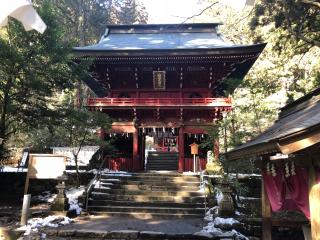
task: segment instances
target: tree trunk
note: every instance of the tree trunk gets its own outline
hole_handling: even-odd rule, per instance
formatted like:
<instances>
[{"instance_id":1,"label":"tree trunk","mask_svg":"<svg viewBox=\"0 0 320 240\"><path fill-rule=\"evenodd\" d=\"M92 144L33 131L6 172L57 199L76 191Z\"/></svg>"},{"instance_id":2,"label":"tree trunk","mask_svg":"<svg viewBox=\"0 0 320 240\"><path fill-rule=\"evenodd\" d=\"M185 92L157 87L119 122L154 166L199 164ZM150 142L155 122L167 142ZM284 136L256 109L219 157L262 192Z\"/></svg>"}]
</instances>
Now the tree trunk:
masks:
<instances>
[{"instance_id":1,"label":"tree trunk","mask_svg":"<svg viewBox=\"0 0 320 240\"><path fill-rule=\"evenodd\" d=\"M76 167L76 171L77 183L77 187L80 187L80 177L79 173L78 158L78 154L74 154L75 163Z\"/></svg>"}]
</instances>

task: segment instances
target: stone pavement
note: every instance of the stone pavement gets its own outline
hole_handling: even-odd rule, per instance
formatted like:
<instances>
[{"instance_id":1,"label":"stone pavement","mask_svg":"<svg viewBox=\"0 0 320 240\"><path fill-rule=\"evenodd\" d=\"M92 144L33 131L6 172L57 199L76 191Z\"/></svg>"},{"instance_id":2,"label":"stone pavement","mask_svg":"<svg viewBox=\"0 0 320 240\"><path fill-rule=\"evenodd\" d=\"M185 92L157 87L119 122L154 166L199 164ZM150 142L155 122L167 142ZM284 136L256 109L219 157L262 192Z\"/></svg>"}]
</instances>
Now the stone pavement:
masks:
<instances>
[{"instance_id":1,"label":"stone pavement","mask_svg":"<svg viewBox=\"0 0 320 240\"><path fill-rule=\"evenodd\" d=\"M128 230L147 231L151 231L162 232L167 234L171 234L175 233L180 234L190 234L201 230L207 224L204 220L196 218L184 219L150 219L146 220L144 219L128 218L112 216L92 216L88 217L79 217L75 223L61 227L61 230L71 229L76 230L80 229L99 230L109 231L116 230Z\"/></svg>"},{"instance_id":2,"label":"stone pavement","mask_svg":"<svg viewBox=\"0 0 320 240\"><path fill-rule=\"evenodd\" d=\"M201 219L147 219L149 220L142 219L107 216L91 216L89 217L78 217L75 223L61 227L57 229L46 229L47 239L101 239L218 239L208 234L199 232L207 223Z\"/></svg>"}]
</instances>

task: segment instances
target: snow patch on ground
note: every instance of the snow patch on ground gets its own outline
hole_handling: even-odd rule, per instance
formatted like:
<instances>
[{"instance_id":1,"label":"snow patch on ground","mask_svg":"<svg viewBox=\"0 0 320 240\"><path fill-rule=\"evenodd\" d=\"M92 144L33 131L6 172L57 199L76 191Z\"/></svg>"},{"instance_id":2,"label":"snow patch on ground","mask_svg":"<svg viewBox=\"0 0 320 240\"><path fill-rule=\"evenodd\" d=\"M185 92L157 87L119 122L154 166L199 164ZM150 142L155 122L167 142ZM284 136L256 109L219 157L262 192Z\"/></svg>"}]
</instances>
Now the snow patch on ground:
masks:
<instances>
[{"instance_id":1,"label":"snow patch on ground","mask_svg":"<svg viewBox=\"0 0 320 240\"><path fill-rule=\"evenodd\" d=\"M41 195L32 196L32 201L39 201L48 203L52 203L56 197L56 194L53 194L49 191L45 191L40 194Z\"/></svg>"},{"instance_id":2,"label":"snow patch on ground","mask_svg":"<svg viewBox=\"0 0 320 240\"><path fill-rule=\"evenodd\" d=\"M24 235L29 235L33 232L37 233L39 230L39 228L46 227L48 227L57 228L57 227L69 224L73 222L73 220L67 217L59 216L49 216L45 218L33 218L28 220L27 225L18 228L18 230L22 230L25 231Z\"/></svg>"},{"instance_id":3,"label":"snow patch on ground","mask_svg":"<svg viewBox=\"0 0 320 240\"><path fill-rule=\"evenodd\" d=\"M203 228L202 232L206 232L217 235L218 234L222 234L222 230L220 228L216 228L214 225L214 222L209 222L207 226L203 227Z\"/></svg>"},{"instance_id":4,"label":"snow patch on ground","mask_svg":"<svg viewBox=\"0 0 320 240\"><path fill-rule=\"evenodd\" d=\"M85 187L83 186L78 187L80 188L71 188L67 190L66 191L66 195L69 201L69 211L75 210L78 216L81 213L82 209L79 205L78 200L79 197L84 193L85 189Z\"/></svg>"},{"instance_id":5,"label":"snow patch on ground","mask_svg":"<svg viewBox=\"0 0 320 240\"><path fill-rule=\"evenodd\" d=\"M216 217L213 222L215 224L213 225L225 224L223 225L227 224L230 225L237 224L241 223L239 221L233 218L226 218Z\"/></svg>"},{"instance_id":6,"label":"snow patch on ground","mask_svg":"<svg viewBox=\"0 0 320 240\"><path fill-rule=\"evenodd\" d=\"M110 176L132 176L132 174L124 171L115 171L105 168L106 169L102 169L101 172L102 174L106 174ZM98 170L96 169L92 169L87 172L92 173L95 175L98 173Z\"/></svg>"},{"instance_id":7,"label":"snow patch on ground","mask_svg":"<svg viewBox=\"0 0 320 240\"><path fill-rule=\"evenodd\" d=\"M209 222L207 226L203 227L204 228L200 231L203 232L208 233L214 236L232 235L234 239L239 240L248 240L248 238L236 230L234 229L227 231L221 229L217 227L217 225L222 224L228 224L230 225L237 224L241 223L237 220L232 218L224 218L216 217L213 221Z\"/></svg>"},{"instance_id":8,"label":"snow patch on ground","mask_svg":"<svg viewBox=\"0 0 320 240\"><path fill-rule=\"evenodd\" d=\"M211 208L207 211L205 215L204 220L209 221L213 221L214 217L214 216L218 214L218 208L220 207L216 206L212 208Z\"/></svg>"}]
</instances>

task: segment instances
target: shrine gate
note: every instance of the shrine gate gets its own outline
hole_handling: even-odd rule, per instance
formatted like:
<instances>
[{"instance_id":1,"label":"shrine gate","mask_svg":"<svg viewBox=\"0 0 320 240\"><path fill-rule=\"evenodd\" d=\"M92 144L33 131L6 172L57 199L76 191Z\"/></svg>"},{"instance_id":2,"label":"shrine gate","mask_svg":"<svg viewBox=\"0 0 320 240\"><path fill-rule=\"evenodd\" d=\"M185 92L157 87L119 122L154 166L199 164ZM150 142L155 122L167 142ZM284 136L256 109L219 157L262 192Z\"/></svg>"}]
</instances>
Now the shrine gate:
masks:
<instances>
[{"instance_id":1,"label":"shrine gate","mask_svg":"<svg viewBox=\"0 0 320 240\"><path fill-rule=\"evenodd\" d=\"M266 44L244 45L236 45L225 42L217 31L218 24L213 23L199 24L159 24L137 25L110 25L98 43L94 45L74 48L74 61L78 63L84 61L91 61L90 74L84 81L90 88L94 92L95 96L88 99L87 106L90 110L101 111L109 115L113 120L111 132L101 132L102 138L112 138L119 151L118 156L110 160L109 167L113 169L131 171L154 170L170 170L189 171L193 169L193 162L189 145L195 142L199 144L206 138L206 127L211 126L218 120L222 119L224 114L232 110L232 100L228 96L241 81L254 63ZM204 169L206 161L206 148L199 152L200 164ZM216 139L214 152L218 154L218 139Z\"/></svg>"}]
</instances>

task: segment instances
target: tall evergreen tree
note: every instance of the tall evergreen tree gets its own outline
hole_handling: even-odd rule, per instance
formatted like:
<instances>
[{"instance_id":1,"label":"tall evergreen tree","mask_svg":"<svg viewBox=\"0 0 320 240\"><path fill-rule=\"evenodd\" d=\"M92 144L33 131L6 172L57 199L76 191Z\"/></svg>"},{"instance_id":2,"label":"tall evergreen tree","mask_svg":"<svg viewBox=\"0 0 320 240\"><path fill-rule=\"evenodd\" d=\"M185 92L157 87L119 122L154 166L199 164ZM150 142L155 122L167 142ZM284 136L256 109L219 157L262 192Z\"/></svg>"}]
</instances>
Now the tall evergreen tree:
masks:
<instances>
[{"instance_id":1,"label":"tall evergreen tree","mask_svg":"<svg viewBox=\"0 0 320 240\"><path fill-rule=\"evenodd\" d=\"M43 119L55 115L55 102L54 96L64 89L69 89L73 87L73 82L74 76L69 66L69 55L71 47L63 42L64 33L57 22L56 9L49 0L37 1L39 4L38 11L42 18L46 23L48 27L44 34L42 35L34 31L26 32L23 28L21 24L11 19L6 29L0 37L0 138L5 139L0 145L0 158L4 157L6 145L9 138L19 130L31 126L36 126Z\"/></svg>"},{"instance_id":2,"label":"tall evergreen tree","mask_svg":"<svg viewBox=\"0 0 320 240\"><path fill-rule=\"evenodd\" d=\"M120 24L129 24L146 23L148 18L148 16L146 12L145 13L145 8L135 0L119 0L115 2L118 10L116 13L117 19L117 23Z\"/></svg>"}]
</instances>

